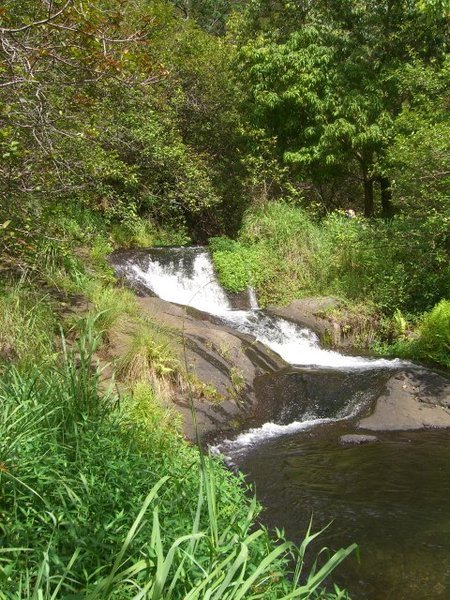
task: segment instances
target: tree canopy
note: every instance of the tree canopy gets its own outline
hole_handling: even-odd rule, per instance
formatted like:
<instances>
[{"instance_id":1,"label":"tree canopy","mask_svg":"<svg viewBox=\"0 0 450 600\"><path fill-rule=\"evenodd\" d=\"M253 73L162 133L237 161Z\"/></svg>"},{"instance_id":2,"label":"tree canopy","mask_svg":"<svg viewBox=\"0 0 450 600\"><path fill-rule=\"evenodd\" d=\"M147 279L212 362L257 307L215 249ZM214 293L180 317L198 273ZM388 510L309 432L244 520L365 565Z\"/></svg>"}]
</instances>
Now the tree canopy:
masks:
<instances>
[{"instance_id":1,"label":"tree canopy","mask_svg":"<svg viewBox=\"0 0 450 600\"><path fill-rule=\"evenodd\" d=\"M417 104L410 82L416 76L436 77L442 70L447 49L447 22L444 14L438 11L424 12L418 4L409 1L393 2L371 2L360 0L305 2L274 2L263 0L252 4L241 26L239 68L247 95L247 105L252 119L276 138L280 158L300 178L309 178L318 186L339 178L353 181L353 185L363 188L365 216L371 216L375 213L374 184L379 182L382 213L386 216L391 212L391 185L382 166L400 125L397 119L405 106Z\"/></svg>"},{"instance_id":2,"label":"tree canopy","mask_svg":"<svg viewBox=\"0 0 450 600\"><path fill-rule=\"evenodd\" d=\"M17 214L31 206L37 213L45 203L75 200L103 213L108 219L132 222L140 216L186 228L199 240L222 231L236 233L246 207L259 198L290 197L319 208L319 215L336 208L352 208L369 216L437 210L442 212L448 209L448 37L448 10L445 2L436 1L300 0L202 1L93 0L5 1L0 10L0 149L2 154L0 198Z\"/></svg>"}]
</instances>

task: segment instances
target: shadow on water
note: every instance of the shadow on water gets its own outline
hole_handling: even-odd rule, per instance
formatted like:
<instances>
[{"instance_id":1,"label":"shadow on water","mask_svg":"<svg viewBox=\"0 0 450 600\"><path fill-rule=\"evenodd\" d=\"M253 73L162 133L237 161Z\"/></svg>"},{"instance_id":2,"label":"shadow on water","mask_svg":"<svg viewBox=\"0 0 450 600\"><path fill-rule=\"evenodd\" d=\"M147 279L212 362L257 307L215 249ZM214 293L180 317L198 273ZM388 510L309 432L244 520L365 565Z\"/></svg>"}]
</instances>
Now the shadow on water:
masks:
<instances>
[{"instance_id":1,"label":"shadow on water","mask_svg":"<svg viewBox=\"0 0 450 600\"><path fill-rule=\"evenodd\" d=\"M264 507L262 518L269 526L284 528L288 538L298 541L302 539L312 514L315 530L333 523L320 537L315 549L325 546L335 549L355 541L360 545L361 563L353 557L345 562L332 578L339 584L347 587L355 600L411 600L446 599L450 597L450 480L448 469L450 458L450 432L445 430L386 433L380 434L378 443L345 447L338 442L340 436L351 431L351 423L337 422L330 425L320 425L314 429L271 439L238 453L233 460L255 486L258 498Z\"/></svg>"}]
</instances>

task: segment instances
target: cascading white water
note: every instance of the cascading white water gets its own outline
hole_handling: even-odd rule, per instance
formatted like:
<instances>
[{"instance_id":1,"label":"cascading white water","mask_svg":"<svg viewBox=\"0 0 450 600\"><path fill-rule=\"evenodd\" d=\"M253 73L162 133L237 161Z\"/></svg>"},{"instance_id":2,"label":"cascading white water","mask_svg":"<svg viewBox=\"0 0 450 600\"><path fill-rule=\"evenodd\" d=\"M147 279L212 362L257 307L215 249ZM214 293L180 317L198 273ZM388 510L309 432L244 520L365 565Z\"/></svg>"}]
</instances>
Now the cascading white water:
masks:
<instances>
[{"instance_id":1,"label":"cascading white water","mask_svg":"<svg viewBox=\"0 0 450 600\"><path fill-rule=\"evenodd\" d=\"M172 259L168 261L159 261L155 256L149 257L145 265L130 262L127 266L127 273L145 285L156 295L162 299L184 305L190 306L215 315L227 314L232 308L226 294L218 281L211 261L207 252L191 248L187 248L184 255L174 249Z\"/></svg>"},{"instance_id":2,"label":"cascading white water","mask_svg":"<svg viewBox=\"0 0 450 600\"><path fill-rule=\"evenodd\" d=\"M281 356L285 361L295 366L331 368L348 371L384 368L396 368L403 363L398 360L374 359L345 355L321 348L316 334L311 330L284 319L270 316L258 308L255 291L251 288L248 295L250 310L234 310L230 300L218 281L209 253L202 248L171 248L132 256L127 258L118 265L118 269L126 278L139 283L162 299L172 302L193 307L218 317L227 325L243 333L249 334ZM228 451L231 445L238 450L268 438L306 429L336 419L323 419L309 413L302 420L286 424L266 423L261 427L242 434L232 442L227 441L225 446ZM358 408L349 406L345 414L337 415L337 419L349 418Z\"/></svg>"},{"instance_id":3,"label":"cascading white water","mask_svg":"<svg viewBox=\"0 0 450 600\"><path fill-rule=\"evenodd\" d=\"M147 255L145 261L134 262L130 260L125 267L128 276L141 282L156 295L165 300L193 307L221 318L229 325L244 333L249 334L281 356L289 364L301 366L316 366L346 369L368 369L384 367L398 367L399 360L372 359L355 356L344 355L337 352L321 348L318 337L313 331L281 318L272 317L257 309L257 303L255 290L249 289L250 310L233 310L229 299L218 281L209 253L201 248L184 248L182 249L171 249L166 253Z\"/></svg>"},{"instance_id":4,"label":"cascading white water","mask_svg":"<svg viewBox=\"0 0 450 600\"><path fill-rule=\"evenodd\" d=\"M223 319L232 326L244 333L252 335L263 344L278 354L287 362L296 366L312 366L347 369L369 369L385 367L390 368L396 368L401 362L397 359L391 360L366 358L341 354L337 352L321 348L318 336L311 330L281 318L272 317L259 311L230 311L223 314Z\"/></svg>"}]
</instances>

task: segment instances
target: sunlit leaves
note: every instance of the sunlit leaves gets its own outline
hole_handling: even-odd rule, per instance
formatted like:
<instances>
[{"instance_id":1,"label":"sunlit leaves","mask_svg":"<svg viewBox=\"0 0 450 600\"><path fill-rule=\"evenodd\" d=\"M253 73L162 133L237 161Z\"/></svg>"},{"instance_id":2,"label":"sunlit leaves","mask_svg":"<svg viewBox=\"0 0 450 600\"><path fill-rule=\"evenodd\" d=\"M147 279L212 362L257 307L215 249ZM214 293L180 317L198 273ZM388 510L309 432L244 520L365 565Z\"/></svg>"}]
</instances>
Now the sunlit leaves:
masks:
<instances>
[{"instance_id":1,"label":"sunlit leaves","mask_svg":"<svg viewBox=\"0 0 450 600\"><path fill-rule=\"evenodd\" d=\"M317 185L334 178L346 176L350 163L360 171L350 175L352 179L364 183L366 194L366 214L372 214L371 190L374 182L380 176L379 163L392 143L395 133L395 119L403 104L411 98L411 91L405 87L402 72L413 62L424 65L431 60L440 63L445 49L445 23L441 15L436 15L427 24L421 11L409 2L390 4L354 0L343 3L321 1L313 3L293 2L272 2L260 0L251 4L241 28L239 65L249 96L248 108L251 119L277 139L279 154L287 163L296 165L295 175L313 180ZM267 15L271 16L276 26L264 21Z\"/></svg>"}]
</instances>

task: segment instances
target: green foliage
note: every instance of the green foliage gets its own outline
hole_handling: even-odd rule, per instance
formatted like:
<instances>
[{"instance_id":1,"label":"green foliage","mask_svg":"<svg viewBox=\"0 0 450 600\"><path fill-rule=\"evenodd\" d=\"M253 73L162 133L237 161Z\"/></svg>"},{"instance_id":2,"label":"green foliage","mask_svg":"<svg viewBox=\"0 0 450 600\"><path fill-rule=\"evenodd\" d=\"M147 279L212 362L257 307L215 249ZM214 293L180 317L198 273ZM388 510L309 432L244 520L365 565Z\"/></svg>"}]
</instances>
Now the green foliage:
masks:
<instances>
[{"instance_id":1,"label":"green foliage","mask_svg":"<svg viewBox=\"0 0 450 600\"><path fill-rule=\"evenodd\" d=\"M0 284L0 364L15 361L23 367L37 361L37 357L44 362L50 359L55 350L54 337L57 333L56 320L48 297L34 289L25 279L15 284L7 286Z\"/></svg>"},{"instance_id":2,"label":"green foliage","mask_svg":"<svg viewBox=\"0 0 450 600\"><path fill-rule=\"evenodd\" d=\"M184 0L171 0L182 12L186 18L193 18L202 27L211 33L222 34L226 26L227 18L235 5L239 6L240 2L237 0L191 0L187 2Z\"/></svg>"},{"instance_id":3,"label":"green foliage","mask_svg":"<svg viewBox=\"0 0 450 600\"><path fill-rule=\"evenodd\" d=\"M187 228L199 237L220 227L220 204L236 203L242 186L228 177L230 167L240 168L236 149L240 140L239 117L234 107L235 89L230 69L230 49L220 39L206 33L164 1L117 0L53 2L48 13L44 6L8 0L2 11L0 70L1 118L0 137L1 175L6 184L0 191L1 203L20 213L27 203L26 214L36 221L48 206L60 206L73 199L81 206L93 208L111 223L122 223L128 231L129 245L153 243L139 217L151 217L154 228ZM34 93L37 85L42 93Z\"/></svg>"},{"instance_id":4,"label":"green foliage","mask_svg":"<svg viewBox=\"0 0 450 600\"><path fill-rule=\"evenodd\" d=\"M367 221L361 218L347 219L340 213L334 213L319 223L313 222L303 210L283 203L272 203L247 213L238 242L213 240L212 246L214 263L223 284L231 289L243 289L250 284L256 285L261 305L287 303L301 296L334 294L352 301L373 303L386 314L392 314L398 309L411 313L418 313L428 309L447 294L449 282L447 247L448 220L433 214L421 220L398 217L388 222Z\"/></svg>"},{"instance_id":5,"label":"green foliage","mask_svg":"<svg viewBox=\"0 0 450 600\"><path fill-rule=\"evenodd\" d=\"M404 1L388 4L355 0L335 3L321 0L310 6L303 3L259 1L251 3L236 28L239 50L237 62L246 99L247 114L254 124L276 138L279 159L290 168L292 178L315 185L315 196L330 206L351 204L355 209L361 206L359 199L363 194L365 216L372 216L376 211L375 183L379 183L382 214L389 217L391 211L390 200L379 164L392 144L397 125L396 118L403 104L414 101L414 93L403 77L403 72L409 68L419 73L429 65L438 72L441 67L447 50L445 15L437 11L424 14L418 4Z\"/></svg>"},{"instance_id":6,"label":"green foliage","mask_svg":"<svg viewBox=\"0 0 450 600\"><path fill-rule=\"evenodd\" d=\"M258 506L246 499L244 486L216 460L201 460L198 450L187 445L173 428L148 387L142 384L135 387L133 396L120 405L112 395L100 395L98 388L100 373L92 364L93 354L100 340L89 326L73 349L64 351L60 364L39 370L32 367L22 372L11 366L4 371L0 384L2 415L0 423L0 529L2 540L0 571L1 584L0 597L8 599L36 596L45 600L72 595L94 598L135 598L137 593L163 599L216 597L234 599L263 597L270 598L321 597L319 590L327 576L355 547L339 551L308 574L301 573L305 549L315 536L308 534L299 552L283 539L273 541L264 530L255 525ZM292 556L298 561L293 580L286 579L287 561Z\"/></svg>"},{"instance_id":7,"label":"green foliage","mask_svg":"<svg viewBox=\"0 0 450 600\"><path fill-rule=\"evenodd\" d=\"M425 359L429 359L446 366L450 367L450 300L443 300L429 312L424 315L419 326L418 334L418 338L414 343L414 351L421 357Z\"/></svg>"},{"instance_id":8,"label":"green foliage","mask_svg":"<svg viewBox=\"0 0 450 600\"><path fill-rule=\"evenodd\" d=\"M181 416L172 407L162 404L161 399L157 397L155 391L149 383L141 380L132 387L129 395L125 400L126 404L125 413L130 421L130 425L135 429L136 437L140 439L142 444L147 445L149 437L154 438L159 436L161 445L172 438L174 434L181 431ZM142 433L142 439L139 437Z\"/></svg>"},{"instance_id":9,"label":"green foliage","mask_svg":"<svg viewBox=\"0 0 450 600\"><path fill-rule=\"evenodd\" d=\"M450 367L450 300L442 300L431 310L425 313L418 319L416 326L407 336L403 335L397 341L390 345L381 347L379 351L398 356L404 356L427 362L431 362L446 367Z\"/></svg>"},{"instance_id":10,"label":"green foliage","mask_svg":"<svg viewBox=\"0 0 450 600\"><path fill-rule=\"evenodd\" d=\"M283 203L270 203L260 208L248 212L244 220L243 227L237 243L230 243L227 250L217 250L217 245L213 244L213 259L220 278L225 287L234 286L234 291L246 289L250 284L257 289L259 302L263 306L274 304L287 304L295 298L312 292L320 287L320 268L321 255L319 245L319 229L315 227L302 210ZM221 248L227 248L222 241Z\"/></svg>"},{"instance_id":11,"label":"green foliage","mask_svg":"<svg viewBox=\"0 0 450 600\"><path fill-rule=\"evenodd\" d=\"M127 350L120 359L117 369L117 373L120 378L132 383L157 381L162 379L173 380L181 370L180 365L174 353L169 335L150 322L138 322L135 330L132 334L131 341Z\"/></svg>"},{"instance_id":12,"label":"green foliage","mask_svg":"<svg viewBox=\"0 0 450 600\"><path fill-rule=\"evenodd\" d=\"M88 298L92 302L93 306L90 312L96 330L98 334L102 335L105 341L109 341L113 329L120 327L126 317L137 315L137 305L135 296L131 291L125 288L117 288L110 286L105 286L94 280L88 283L88 287L84 291ZM86 317L81 317L82 324Z\"/></svg>"},{"instance_id":13,"label":"green foliage","mask_svg":"<svg viewBox=\"0 0 450 600\"><path fill-rule=\"evenodd\" d=\"M450 61L448 57L438 69L434 63L426 66L416 62L402 68L399 75L404 88L408 89L411 100L403 105L402 110L395 120L395 135L392 143L381 166L392 181L393 203L398 211L419 216L433 212L446 215L450 214L450 174L447 167L450 159L450 121L448 113L448 84L450 72Z\"/></svg>"},{"instance_id":14,"label":"green foliage","mask_svg":"<svg viewBox=\"0 0 450 600\"><path fill-rule=\"evenodd\" d=\"M219 277L223 285L228 289L234 292L240 292L245 290L250 286L257 285L263 273L264 258L262 254L263 249L256 247L250 247L227 238L211 238L209 241L213 254L214 264L218 272Z\"/></svg>"},{"instance_id":15,"label":"green foliage","mask_svg":"<svg viewBox=\"0 0 450 600\"><path fill-rule=\"evenodd\" d=\"M373 300L386 314L392 314L396 308L411 313L418 313L430 308L447 293L449 278L446 244L448 227L448 220L432 214L428 218L420 219L396 218L388 222L367 222L355 220L348 221L334 217L327 220L324 224L330 235L330 244L337 250L331 252L335 254L331 269L331 275L335 282L336 289L341 290L349 298L367 298Z\"/></svg>"}]
</instances>

